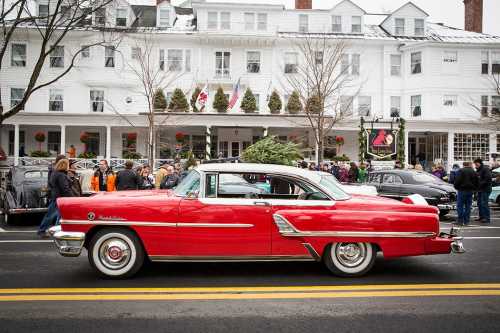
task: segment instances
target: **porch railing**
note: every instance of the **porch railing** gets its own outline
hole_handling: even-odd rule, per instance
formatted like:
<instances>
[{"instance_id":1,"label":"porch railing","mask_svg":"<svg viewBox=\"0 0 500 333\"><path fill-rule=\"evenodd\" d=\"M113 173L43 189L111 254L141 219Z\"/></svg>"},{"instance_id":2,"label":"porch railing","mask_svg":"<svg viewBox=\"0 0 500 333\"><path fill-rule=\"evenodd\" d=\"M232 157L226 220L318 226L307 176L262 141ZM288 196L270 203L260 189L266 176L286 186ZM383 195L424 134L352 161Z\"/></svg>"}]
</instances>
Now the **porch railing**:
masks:
<instances>
[{"instance_id":1,"label":"porch railing","mask_svg":"<svg viewBox=\"0 0 500 333\"><path fill-rule=\"evenodd\" d=\"M43 158L31 157L19 157L19 166L48 166L54 163L55 159L54 157ZM73 165L77 170L93 169L97 167L99 163L99 159L94 159L76 158L70 160L75 161ZM120 170L124 168L126 162L130 159L118 158L111 158L110 161L110 166L114 169ZM153 169L157 169L165 163L173 163L174 159L155 159L153 166ZM148 159L133 159L134 168L143 165L148 164ZM14 157L8 157L7 160L2 162L1 164L7 166L13 166L15 161Z\"/></svg>"}]
</instances>

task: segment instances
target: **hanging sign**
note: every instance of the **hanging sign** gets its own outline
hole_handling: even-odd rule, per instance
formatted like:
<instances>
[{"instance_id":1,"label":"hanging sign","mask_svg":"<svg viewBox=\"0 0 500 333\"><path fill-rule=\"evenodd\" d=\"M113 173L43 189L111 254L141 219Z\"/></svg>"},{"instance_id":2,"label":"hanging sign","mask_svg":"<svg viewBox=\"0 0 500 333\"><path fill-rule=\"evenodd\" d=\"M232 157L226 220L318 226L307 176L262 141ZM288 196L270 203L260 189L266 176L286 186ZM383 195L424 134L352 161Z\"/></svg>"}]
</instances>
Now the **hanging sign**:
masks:
<instances>
[{"instance_id":1,"label":"hanging sign","mask_svg":"<svg viewBox=\"0 0 500 333\"><path fill-rule=\"evenodd\" d=\"M384 129L366 129L367 147L367 153L377 159L383 159L397 154L397 138L398 130Z\"/></svg>"}]
</instances>

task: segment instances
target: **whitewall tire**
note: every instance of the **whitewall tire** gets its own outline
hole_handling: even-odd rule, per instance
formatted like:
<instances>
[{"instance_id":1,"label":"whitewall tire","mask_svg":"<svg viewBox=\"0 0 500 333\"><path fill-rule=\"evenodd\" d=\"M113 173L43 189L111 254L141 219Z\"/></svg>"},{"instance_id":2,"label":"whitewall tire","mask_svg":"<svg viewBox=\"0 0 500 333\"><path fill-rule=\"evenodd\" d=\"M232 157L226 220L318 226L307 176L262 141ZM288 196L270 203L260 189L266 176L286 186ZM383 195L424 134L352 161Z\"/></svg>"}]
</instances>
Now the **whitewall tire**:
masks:
<instances>
[{"instance_id":1,"label":"whitewall tire","mask_svg":"<svg viewBox=\"0 0 500 333\"><path fill-rule=\"evenodd\" d=\"M329 270L335 275L343 277L355 277L364 275L373 267L376 257L376 252L373 245L369 243L355 242L343 242L341 243L333 243L325 249L324 261Z\"/></svg>"},{"instance_id":2,"label":"whitewall tire","mask_svg":"<svg viewBox=\"0 0 500 333\"><path fill-rule=\"evenodd\" d=\"M110 229L99 230L92 238L88 247L88 255L89 261L93 268L102 276L109 278L125 278L133 276L143 265L145 253L141 244L138 238L132 231L125 229Z\"/></svg>"}]
</instances>

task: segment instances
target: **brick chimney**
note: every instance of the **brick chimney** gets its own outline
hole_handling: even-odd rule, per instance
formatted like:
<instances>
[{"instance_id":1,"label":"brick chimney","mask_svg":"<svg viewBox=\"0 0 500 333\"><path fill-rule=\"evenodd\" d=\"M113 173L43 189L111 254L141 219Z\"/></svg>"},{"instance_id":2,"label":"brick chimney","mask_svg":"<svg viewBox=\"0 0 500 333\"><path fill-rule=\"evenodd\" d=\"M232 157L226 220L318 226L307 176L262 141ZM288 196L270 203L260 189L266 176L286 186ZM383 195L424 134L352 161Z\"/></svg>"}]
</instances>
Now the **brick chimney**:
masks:
<instances>
[{"instance_id":1,"label":"brick chimney","mask_svg":"<svg viewBox=\"0 0 500 333\"><path fill-rule=\"evenodd\" d=\"M463 0L465 7L465 30L475 32L482 33L483 23L483 0Z\"/></svg>"},{"instance_id":2,"label":"brick chimney","mask_svg":"<svg viewBox=\"0 0 500 333\"><path fill-rule=\"evenodd\" d=\"M295 0L295 9L312 9L312 0Z\"/></svg>"}]
</instances>

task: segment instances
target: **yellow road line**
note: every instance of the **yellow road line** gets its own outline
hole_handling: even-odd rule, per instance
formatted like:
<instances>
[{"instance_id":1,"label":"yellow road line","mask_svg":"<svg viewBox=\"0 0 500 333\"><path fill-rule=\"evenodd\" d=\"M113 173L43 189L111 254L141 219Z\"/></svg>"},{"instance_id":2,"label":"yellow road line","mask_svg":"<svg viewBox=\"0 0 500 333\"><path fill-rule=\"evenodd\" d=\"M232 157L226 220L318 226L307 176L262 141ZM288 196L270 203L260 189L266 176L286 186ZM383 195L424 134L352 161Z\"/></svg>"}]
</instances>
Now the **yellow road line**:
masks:
<instances>
[{"instance_id":1,"label":"yellow road line","mask_svg":"<svg viewBox=\"0 0 500 333\"><path fill-rule=\"evenodd\" d=\"M500 296L500 290L467 290L424 290L402 291L384 291L352 292L297 293L261 293L239 294L223 294L219 293L205 294L145 294L125 295L121 294L113 295L83 295L79 294L67 295L18 295L0 296L0 302L31 301L160 301L183 300L242 300L265 299L302 299L325 298L360 298L383 297L421 297L444 296Z\"/></svg>"},{"instance_id":2,"label":"yellow road line","mask_svg":"<svg viewBox=\"0 0 500 333\"><path fill-rule=\"evenodd\" d=\"M372 290L408 290L431 289L500 289L500 283L470 283L468 284L414 284L392 285L360 285L338 286L288 286L282 287L278 286L272 287L192 287L154 288L29 288L7 289L0 289L0 294L50 294L85 293L206 293L221 292L236 293L241 292L245 293L254 292L308 292L321 291L325 292L332 291L349 291Z\"/></svg>"}]
</instances>

